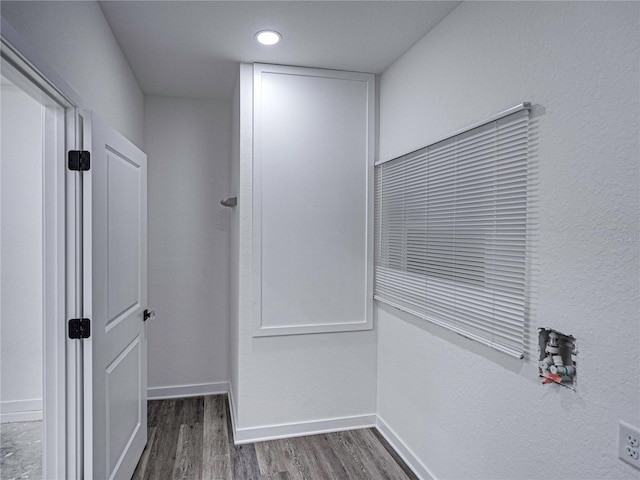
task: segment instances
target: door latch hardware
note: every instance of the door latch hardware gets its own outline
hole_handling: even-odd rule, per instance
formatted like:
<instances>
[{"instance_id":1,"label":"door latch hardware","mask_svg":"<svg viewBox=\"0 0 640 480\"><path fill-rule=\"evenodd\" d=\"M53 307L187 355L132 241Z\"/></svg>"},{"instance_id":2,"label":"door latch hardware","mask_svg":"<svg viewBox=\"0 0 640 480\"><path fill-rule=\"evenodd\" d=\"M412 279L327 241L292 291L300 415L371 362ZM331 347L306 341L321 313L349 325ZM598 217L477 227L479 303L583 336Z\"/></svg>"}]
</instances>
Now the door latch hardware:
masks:
<instances>
[{"instance_id":1,"label":"door latch hardware","mask_svg":"<svg viewBox=\"0 0 640 480\"><path fill-rule=\"evenodd\" d=\"M153 320L155 317L155 313L154 311L150 311L146 309L145 309L143 313L143 321L145 321L149 319Z\"/></svg>"},{"instance_id":2,"label":"door latch hardware","mask_svg":"<svg viewBox=\"0 0 640 480\"><path fill-rule=\"evenodd\" d=\"M90 337L90 319L86 318L79 318L74 319L69 319L69 339L82 339Z\"/></svg>"},{"instance_id":3,"label":"door latch hardware","mask_svg":"<svg viewBox=\"0 0 640 480\"><path fill-rule=\"evenodd\" d=\"M86 171L90 170L90 151L72 150L68 151L68 166L69 170L76 171Z\"/></svg>"}]
</instances>

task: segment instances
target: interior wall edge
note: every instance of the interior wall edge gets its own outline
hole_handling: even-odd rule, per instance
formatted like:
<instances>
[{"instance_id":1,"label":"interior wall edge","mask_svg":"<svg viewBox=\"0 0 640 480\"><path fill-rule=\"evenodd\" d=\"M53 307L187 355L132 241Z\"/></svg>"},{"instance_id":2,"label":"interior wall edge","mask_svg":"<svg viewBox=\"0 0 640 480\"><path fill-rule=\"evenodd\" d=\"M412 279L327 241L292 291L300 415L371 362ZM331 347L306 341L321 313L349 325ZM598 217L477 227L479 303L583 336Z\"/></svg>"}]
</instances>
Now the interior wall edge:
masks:
<instances>
[{"instance_id":1,"label":"interior wall edge","mask_svg":"<svg viewBox=\"0 0 640 480\"><path fill-rule=\"evenodd\" d=\"M202 383L194 384L176 385L147 388L147 400L155 400L192 397L199 396L226 394L230 391L229 381L222 381L220 382Z\"/></svg>"},{"instance_id":2,"label":"interior wall edge","mask_svg":"<svg viewBox=\"0 0 640 480\"><path fill-rule=\"evenodd\" d=\"M43 398L35 398L31 399L4 401L0 402L0 423L25 422L43 420Z\"/></svg>"}]
</instances>

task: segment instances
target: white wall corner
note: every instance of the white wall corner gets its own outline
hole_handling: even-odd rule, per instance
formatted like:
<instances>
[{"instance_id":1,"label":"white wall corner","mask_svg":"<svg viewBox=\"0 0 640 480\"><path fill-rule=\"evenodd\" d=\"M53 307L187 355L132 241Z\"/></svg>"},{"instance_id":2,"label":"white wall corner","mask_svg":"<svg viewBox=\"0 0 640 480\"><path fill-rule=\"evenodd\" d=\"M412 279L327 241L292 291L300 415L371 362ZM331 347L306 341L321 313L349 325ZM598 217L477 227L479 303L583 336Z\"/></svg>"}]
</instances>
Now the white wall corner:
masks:
<instances>
[{"instance_id":1,"label":"white wall corner","mask_svg":"<svg viewBox=\"0 0 640 480\"><path fill-rule=\"evenodd\" d=\"M154 400L191 397L198 396L224 394L229 393L229 382L223 380L222 382L204 383L156 387L151 387L147 389L147 396L148 400Z\"/></svg>"},{"instance_id":2,"label":"white wall corner","mask_svg":"<svg viewBox=\"0 0 640 480\"><path fill-rule=\"evenodd\" d=\"M386 423L378 414L376 417L376 427L381 434L409 467L421 480L438 480L430 471L419 459L415 454Z\"/></svg>"}]
</instances>

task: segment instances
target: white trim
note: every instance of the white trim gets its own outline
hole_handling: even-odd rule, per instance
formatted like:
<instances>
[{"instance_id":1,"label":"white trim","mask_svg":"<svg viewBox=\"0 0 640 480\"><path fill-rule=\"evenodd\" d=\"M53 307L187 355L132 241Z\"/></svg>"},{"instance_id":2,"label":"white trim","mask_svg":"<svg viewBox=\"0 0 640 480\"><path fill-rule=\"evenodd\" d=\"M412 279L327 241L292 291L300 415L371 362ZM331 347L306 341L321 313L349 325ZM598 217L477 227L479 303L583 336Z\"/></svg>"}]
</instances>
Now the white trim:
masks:
<instances>
[{"instance_id":1,"label":"white trim","mask_svg":"<svg viewBox=\"0 0 640 480\"><path fill-rule=\"evenodd\" d=\"M237 432L236 425L236 406L235 399L233 394L233 390L229 382L228 398L229 412L231 419L232 432L228 432L228 434L233 436L229 439L235 444L236 432Z\"/></svg>"},{"instance_id":2,"label":"white trim","mask_svg":"<svg viewBox=\"0 0 640 480\"><path fill-rule=\"evenodd\" d=\"M43 406L43 398L32 398L34 399L12 400L8 400L0 402L0 412L3 414L29 411L38 410L42 410Z\"/></svg>"},{"instance_id":3,"label":"white trim","mask_svg":"<svg viewBox=\"0 0 640 480\"><path fill-rule=\"evenodd\" d=\"M234 428L234 444L237 445L286 438L290 438L311 435L366 428L370 428L376 426L376 414L342 417L304 422L289 423L257 427L243 428Z\"/></svg>"},{"instance_id":4,"label":"white trim","mask_svg":"<svg viewBox=\"0 0 640 480\"><path fill-rule=\"evenodd\" d=\"M253 337L357 331L373 330L373 301L374 261L373 229L374 223L374 178L376 79L375 75L367 73L254 63L252 81L253 107L251 120L253 128L253 198L252 203L253 225L253 263L252 267L253 289ZM364 249L366 292L362 300L365 304L364 318L333 323L305 323L269 326L263 323L262 312L262 171L263 156L261 136L262 132L262 74L274 74L301 77L315 77L365 83L366 87L366 139L366 232Z\"/></svg>"},{"instance_id":5,"label":"white trim","mask_svg":"<svg viewBox=\"0 0 640 480\"><path fill-rule=\"evenodd\" d=\"M65 164L64 160L67 142L65 129L74 125L66 119L64 107L44 107L43 124L43 223L44 228L43 253L44 266L43 273L44 286L43 293L43 389L44 402L43 425L43 477L65 473L67 435L66 396L66 325L66 245ZM68 111L73 111L72 107L67 107Z\"/></svg>"},{"instance_id":6,"label":"white trim","mask_svg":"<svg viewBox=\"0 0 640 480\"><path fill-rule=\"evenodd\" d=\"M342 332L371 330L373 328L370 320L365 319L357 322L326 323L318 324L298 324L290 326L279 326L267 327L254 323L253 337L265 337L287 335Z\"/></svg>"},{"instance_id":7,"label":"white trim","mask_svg":"<svg viewBox=\"0 0 640 480\"><path fill-rule=\"evenodd\" d=\"M179 398L199 396L224 394L229 393L229 382L224 381L222 382L204 383L168 386L160 387L149 387L147 390L147 400L153 400Z\"/></svg>"},{"instance_id":8,"label":"white trim","mask_svg":"<svg viewBox=\"0 0 640 480\"><path fill-rule=\"evenodd\" d=\"M79 478L80 472L78 465L82 457L80 438L77 433L81 427L80 416L82 409L79 403L77 386L79 366L82 360L80 353L81 342L70 339L66 333L66 319L83 317L82 313L77 306L77 294L81 278L76 278L77 264L76 252L79 247L78 240L76 208L76 199L79 198L78 173L63 167L64 193L64 241L63 245L65 259L63 263L64 277L64 287L63 292L65 309L64 334L65 344L63 349L65 376L60 394L64 399L63 409L60 413L62 432L65 441L59 444L65 446L66 452L61 464L64 472L64 478ZM79 149L81 145L81 118L77 109L69 109L65 110L65 144L62 148L64 157L68 149Z\"/></svg>"},{"instance_id":9,"label":"white trim","mask_svg":"<svg viewBox=\"0 0 640 480\"><path fill-rule=\"evenodd\" d=\"M0 423L2 424L18 422L26 422L39 421L43 420L43 410L33 410L31 411L18 412L10 413L4 413L0 414Z\"/></svg>"},{"instance_id":10,"label":"white trim","mask_svg":"<svg viewBox=\"0 0 640 480\"><path fill-rule=\"evenodd\" d=\"M378 414L377 419L376 427L381 434L412 471L422 480L436 480L436 478L431 472L419 459L415 454L386 423Z\"/></svg>"},{"instance_id":11,"label":"white trim","mask_svg":"<svg viewBox=\"0 0 640 480\"><path fill-rule=\"evenodd\" d=\"M33 399L6 401L0 402L0 423L21 422L43 420L43 401L41 397L37 399Z\"/></svg>"}]
</instances>

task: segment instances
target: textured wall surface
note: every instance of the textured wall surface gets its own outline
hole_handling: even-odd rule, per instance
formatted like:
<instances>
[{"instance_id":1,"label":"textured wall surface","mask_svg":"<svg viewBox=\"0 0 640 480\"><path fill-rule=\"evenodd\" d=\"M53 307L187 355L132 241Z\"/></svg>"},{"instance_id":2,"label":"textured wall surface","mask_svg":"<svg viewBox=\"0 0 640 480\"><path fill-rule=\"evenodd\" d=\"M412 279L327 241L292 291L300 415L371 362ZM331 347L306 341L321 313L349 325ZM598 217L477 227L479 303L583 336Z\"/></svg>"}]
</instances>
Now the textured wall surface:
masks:
<instances>
[{"instance_id":1,"label":"textured wall surface","mask_svg":"<svg viewBox=\"0 0 640 480\"><path fill-rule=\"evenodd\" d=\"M11 25L40 55L82 97L83 107L94 111L139 147L143 149L144 96L97 2L92 1L2 1L1 14Z\"/></svg>"},{"instance_id":2,"label":"textured wall surface","mask_svg":"<svg viewBox=\"0 0 640 480\"><path fill-rule=\"evenodd\" d=\"M375 391L376 331L252 338L252 313L253 236L252 213L252 66L241 64L240 91L239 251L239 362L237 427L244 428L313 421L371 414L375 412L376 395Z\"/></svg>"},{"instance_id":3,"label":"textured wall surface","mask_svg":"<svg viewBox=\"0 0 640 480\"><path fill-rule=\"evenodd\" d=\"M533 356L537 347L528 339L529 356L520 362L387 307L379 306L378 413L437 479L522 479L545 478L582 479L639 479L639 472L617 458L617 427L620 419L640 427L639 229L639 75L640 3L469 2L461 5L384 73L381 80L380 159L402 155L485 117L527 100L535 104L532 141L533 189L538 198L531 222L535 250L531 254L532 290L529 332L548 326L577 338L579 350L577 391L540 384Z\"/></svg>"},{"instance_id":4,"label":"textured wall surface","mask_svg":"<svg viewBox=\"0 0 640 480\"><path fill-rule=\"evenodd\" d=\"M15 86L2 85L0 93L1 111L1 210L0 214L2 235L0 259L1 266L0 353L1 377L0 400L4 411L19 410L41 410L43 384L42 370L43 320L43 269L42 146L42 107L30 97ZM3 402L17 402L10 407Z\"/></svg>"},{"instance_id":5,"label":"textured wall surface","mask_svg":"<svg viewBox=\"0 0 640 480\"><path fill-rule=\"evenodd\" d=\"M230 129L231 103L149 96L145 102L145 140L148 158L148 277L149 305L156 313L156 319L148 326L148 384L150 388L228 381L229 329L229 299L230 211L218 202L230 195Z\"/></svg>"}]
</instances>

